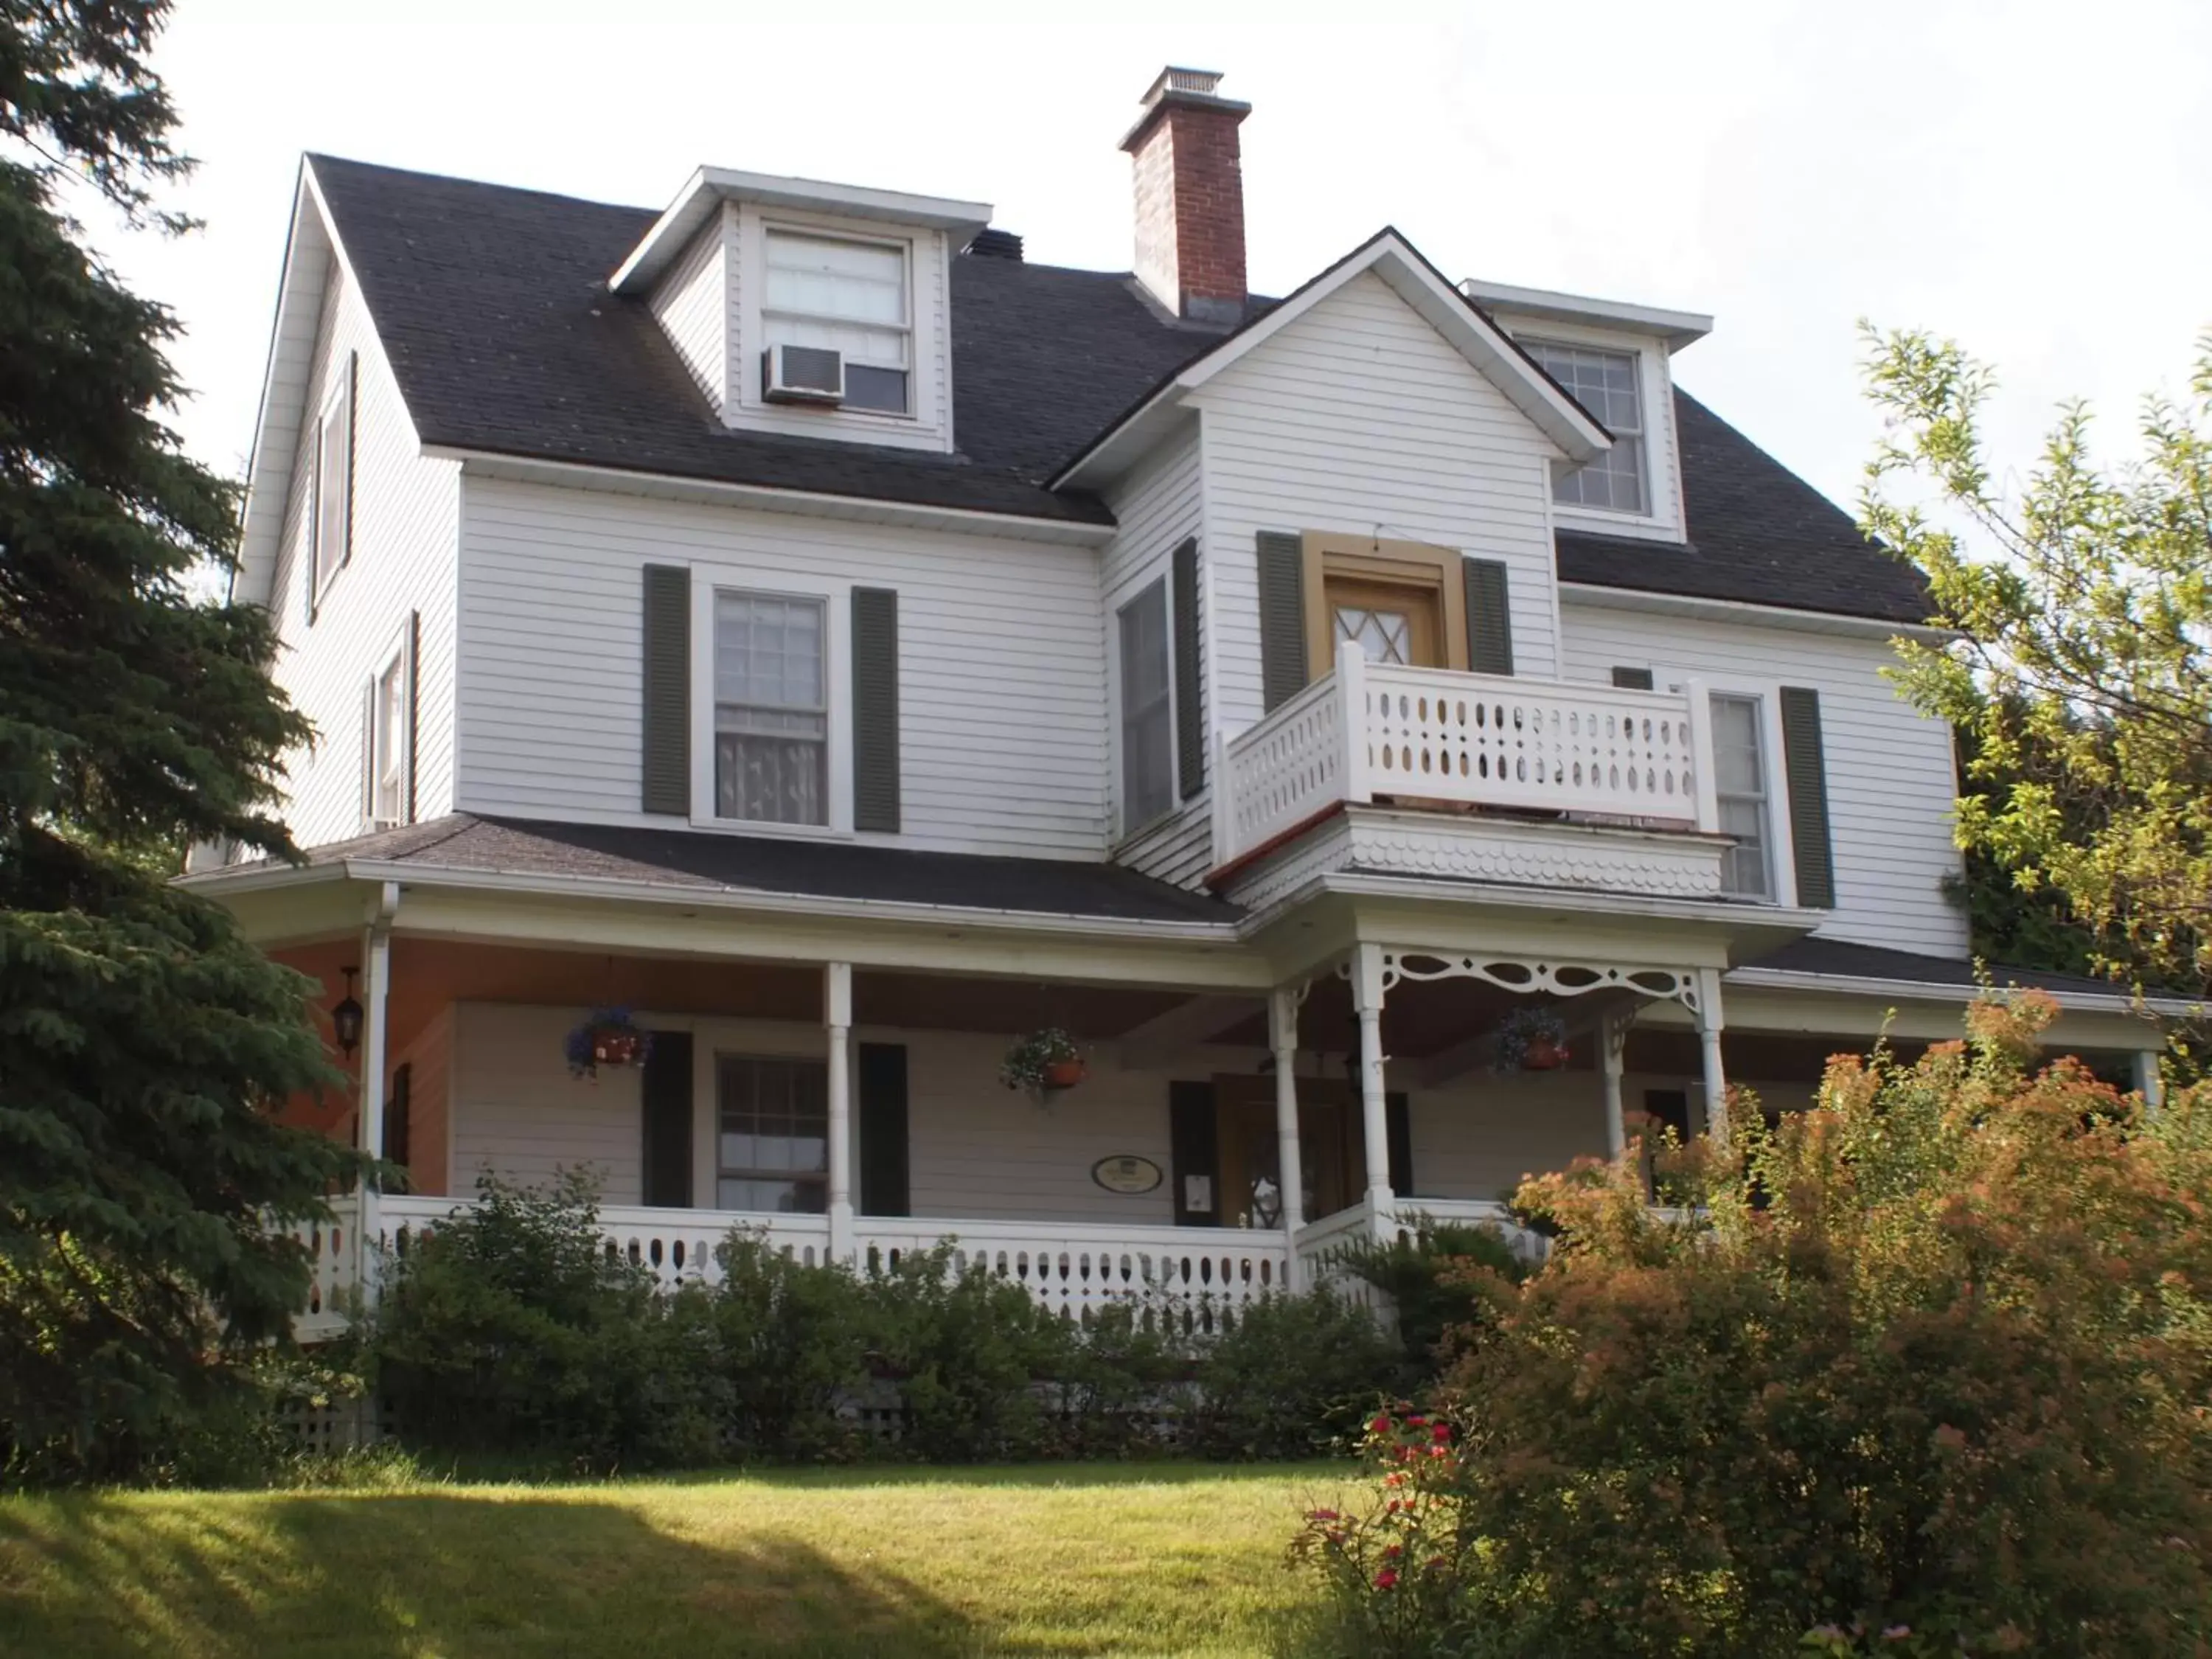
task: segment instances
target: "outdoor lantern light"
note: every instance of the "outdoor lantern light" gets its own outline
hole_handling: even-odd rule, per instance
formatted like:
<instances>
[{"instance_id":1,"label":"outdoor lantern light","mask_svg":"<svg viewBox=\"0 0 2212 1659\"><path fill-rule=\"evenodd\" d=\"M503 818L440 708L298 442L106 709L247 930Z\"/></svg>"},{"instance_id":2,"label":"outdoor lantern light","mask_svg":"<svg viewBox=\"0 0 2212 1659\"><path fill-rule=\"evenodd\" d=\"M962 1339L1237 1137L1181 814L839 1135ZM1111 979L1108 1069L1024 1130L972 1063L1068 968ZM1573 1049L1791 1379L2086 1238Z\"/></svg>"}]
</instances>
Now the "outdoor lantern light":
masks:
<instances>
[{"instance_id":1,"label":"outdoor lantern light","mask_svg":"<svg viewBox=\"0 0 2212 1659\"><path fill-rule=\"evenodd\" d=\"M353 994L354 982L359 971L357 967L349 966L343 969L346 981L347 995L331 1009L331 1021L337 1042L344 1054L350 1056L358 1046L362 1028L363 1009Z\"/></svg>"}]
</instances>

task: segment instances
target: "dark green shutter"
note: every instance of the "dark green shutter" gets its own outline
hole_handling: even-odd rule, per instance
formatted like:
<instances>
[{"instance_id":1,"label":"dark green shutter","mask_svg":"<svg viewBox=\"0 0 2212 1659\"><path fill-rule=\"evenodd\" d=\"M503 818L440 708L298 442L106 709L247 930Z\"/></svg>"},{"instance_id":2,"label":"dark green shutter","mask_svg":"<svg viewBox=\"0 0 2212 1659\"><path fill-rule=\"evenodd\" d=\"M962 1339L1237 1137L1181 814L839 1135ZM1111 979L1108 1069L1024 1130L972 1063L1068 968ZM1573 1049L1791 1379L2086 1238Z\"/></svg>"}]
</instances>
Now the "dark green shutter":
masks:
<instances>
[{"instance_id":1,"label":"dark green shutter","mask_svg":"<svg viewBox=\"0 0 2212 1659\"><path fill-rule=\"evenodd\" d=\"M1515 672L1510 612L1510 587L1506 564L1499 561L1469 557L1462 560L1465 588L1469 667L1473 672L1509 676Z\"/></svg>"},{"instance_id":2,"label":"dark green shutter","mask_svg":"<svg viewBox=\"0 0 2212 1659\"><path fill-rule=\"evenodd\" d=\"M898 596L895 589L855 588L852 594L854 768L854 826L858 830L897 833L902 826L899 684Z\"/></svg>"},{"instance_id":3,"label":"dark green shutter","mask_svg":"<svg viewBox=\"0 0 2212 1659\"><path fill-rule=\"evenodd\" d=\"M411 1113L411 1062L400 1064L392 1074L384 1110L382 1158L388 1162L403 1166L410 1164Z\"/></svg>"},{"instance_id":4,"label":"dark green shutter","mask_svg":"<svg viewBox=\"0 0 2212 1659\"><path fill-rule=\"evenodd\" d=\"M1188 801L1204 787L1206 763L1201 710L1198 561L1197 541L1188 538L1174 550L1171 563L1172 629L1176 727L1177 771L1180 799Z\"/></svg>"},{"instance_id":5,"label":"dark green shutter","mask_svg":"<svg viewBox=\"0 0 2212 1659\"><path fill-rule=\"evenodd\" d=\"M692 1145L694 1042L692 1034L683 1031L653 1031L641 1077L642 1137L641 1202L647 1206L693 1208Z\"/></svg>"},{"instance_id":6,"label":"dark green shutter","mask_svg":"<svg viewBox=\"0 0 2212 1659\"><path fill-rule=\"evenodd\" d=\"M1815 690L1784 686L1779 694L1784 747L1784 764L1799 905L1814 908L1833 908L1836 902L1819 696Z\"/></svg>"},{"instance_id":7,"label":"dark green shutter","mask_svg":"<svg viewBox=\"0 0 2212 1659\"><path fill-rule=\"evenodd\" d=\"M1408 1095L1392 1091L1385 1096L1389 1186L1395 1196L1407 1197L1413 1194L1412 1144Z\"/></svg>"},{"instance_id":8,"label":"dark green shutter","mask_svg":"<svg viewBox=\"0 0 2212 1659\"><path fill-rule=\"evenodd\" d=\"M1176 1224L1208 1226L1221 1225L1222 1192L1218 1155L1217 1126L1213 1085L1207 1082L1170 1082L1170 1090L1171 1175L1173 1214ZM1203 1181L1205 1204L1194 1204L1194 1184Z\"/></svg>"},{"instance_id":9,"label":"dark green shutter","mask_svg":"<svg viewBox=\"0 0 2212 1659\"><path fill-rule=\"evenodd\" d=\"M911 1213L907 1048L902 1044L863 1043L857 1046L858 1212L867 1216L906 1216Z\"/></svg>"},{"instance_id":10,"label":"dark green shutter","mask_svg":"<svg viewBox=\"0 0 2212 1659\"><path fill-rule=\"evenodd\" d=\"M1265 709L1271 711L1301 690L1308 681L1303 544L1299 535L1263 531L1256 535L1263 702Z\"/></svg>"},{"instance_id":11,"label":"dark green shutter","mask_svg":"<svg viewBox=\"0 0 2212 1659\"><path fill-rule=\"evenodd\" d=\"M1626 666L1614 666L1612 670L1612 684L1617 688L1650 690L1655 688L1654 674L1650 669Z\"/></svg>"},{"instance_id":12,"label":"dark green shutter","mask_svg":"<svg viewBox=\"0 0 2212 1659\"><path fill-rule=\"evenodd\" d=\"M642 678L641 811L687 817L690 811L690 573L686 568L649 565L642 572Z\"/></svg>"}]
</instances>

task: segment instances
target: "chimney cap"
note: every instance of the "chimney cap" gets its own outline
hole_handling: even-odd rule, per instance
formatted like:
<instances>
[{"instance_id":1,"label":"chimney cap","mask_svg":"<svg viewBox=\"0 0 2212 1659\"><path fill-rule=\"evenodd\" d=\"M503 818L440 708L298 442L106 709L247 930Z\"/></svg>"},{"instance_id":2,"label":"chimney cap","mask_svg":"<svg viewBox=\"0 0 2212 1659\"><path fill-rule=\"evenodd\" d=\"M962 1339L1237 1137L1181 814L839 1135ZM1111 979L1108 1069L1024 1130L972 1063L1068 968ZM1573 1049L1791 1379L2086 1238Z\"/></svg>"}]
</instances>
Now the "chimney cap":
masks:
<instances>
[{"instance_id":1,"label":"chimney cap","mask_svg":"<svg viewBox=\"0 0 2212 1659\"><path fill-rule=\"evenodd\" d=\"M1237 123L1251 112L1251 104L1219 96L1215 89L1224 76L1221 72L1169 65L1163 70L1143 97L1140 115L1121 143L1120 148L1133 154L1146 139L1164 110L1174 107L1216 112L1233 118Z\"/></svg>"},{"instance_id":2,"label":"chimney cap","mask_svg":"<svg viewBox=\"0 0 2212 1659\"><path fill-rule=\"evenodd\" d=\"M1207 97L1214 96L1224 75L1220 72L1169 65L1164 68L1140 101L1147 109L1156 104L1169 92L1192 94Z\"/></svg>"}]
</instances>

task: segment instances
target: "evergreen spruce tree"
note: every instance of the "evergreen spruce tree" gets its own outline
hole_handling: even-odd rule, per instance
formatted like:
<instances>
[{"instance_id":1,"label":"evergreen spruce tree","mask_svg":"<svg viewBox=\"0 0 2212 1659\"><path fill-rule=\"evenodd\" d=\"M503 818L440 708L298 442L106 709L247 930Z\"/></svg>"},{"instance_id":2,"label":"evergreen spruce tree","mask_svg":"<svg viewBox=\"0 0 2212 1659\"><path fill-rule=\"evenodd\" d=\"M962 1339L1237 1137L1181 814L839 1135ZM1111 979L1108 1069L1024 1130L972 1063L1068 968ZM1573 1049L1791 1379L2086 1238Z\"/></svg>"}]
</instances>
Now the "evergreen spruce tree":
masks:
<instances>
[{"instance_id":1,"label":"evergreen spruce tree","mask_svg":"<svg viewBox=\"0 0 2212 1659\"><path fill-rule=\"evenodd\" d=\"M184 233L191 225L155 199L190 171L171 141L177 118L147 55L169 9L165 0L0 0L0 1485L13 1478L125 1477L174 1452L201 1413L239 1393L245 1356L283 1340L307 1281L304 1253L268 1226L320 1213L325 1193L356 1167L351 1151L276 1123L272 1108L289 1092L335 1082L309 1015L309 981L262 957L216 908L169 884L185 847L226 839L271 856L297 857L276 813L282 755L309 732L267 673L275 637L262 610L195 596L232 565L236 490L185 457L162 419L181 392L164 352L179 325L163 307L128 293L89 252L61 193L81 185L126 223Z\"/></svg>"}]
</instances>

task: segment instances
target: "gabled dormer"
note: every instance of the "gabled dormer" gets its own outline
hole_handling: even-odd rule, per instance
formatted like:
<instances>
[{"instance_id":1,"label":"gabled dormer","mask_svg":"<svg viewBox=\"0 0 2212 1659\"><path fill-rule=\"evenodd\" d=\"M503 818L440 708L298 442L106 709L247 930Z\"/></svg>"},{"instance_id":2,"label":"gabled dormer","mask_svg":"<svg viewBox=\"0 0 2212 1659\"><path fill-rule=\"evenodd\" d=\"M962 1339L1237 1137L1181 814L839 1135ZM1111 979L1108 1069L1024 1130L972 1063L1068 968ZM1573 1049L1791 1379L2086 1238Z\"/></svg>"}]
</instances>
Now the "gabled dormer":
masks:
<instances>
[{"instance_id":1,"label":"gabled dormer","mask_svg":"<svg viewBox=\"0 0 2212 1659\"><path fill-rule=\"evenodd\" d=\"M1555 466L1553 482L1554 521L1565 529L1676 542L1684 540L1686 521L1671 376L1671 356L1711 331L1710 316L1470 279L1462 289L1613 435L1611 447L1587 465Z\"/></svg>"},{"instance_id":2,"label":"gabled dormer","mask_svg":"<svg viewBox=\"0 0 2212 1659\"><path fill-rule=\"evenodd\" d=\"M736 430L823 437L949 453L954 447L948 263L989 222L989 205L708 167L699 170L609 280L614 293L643 298L726 427Z\"/></svg>"}]
</instances>

